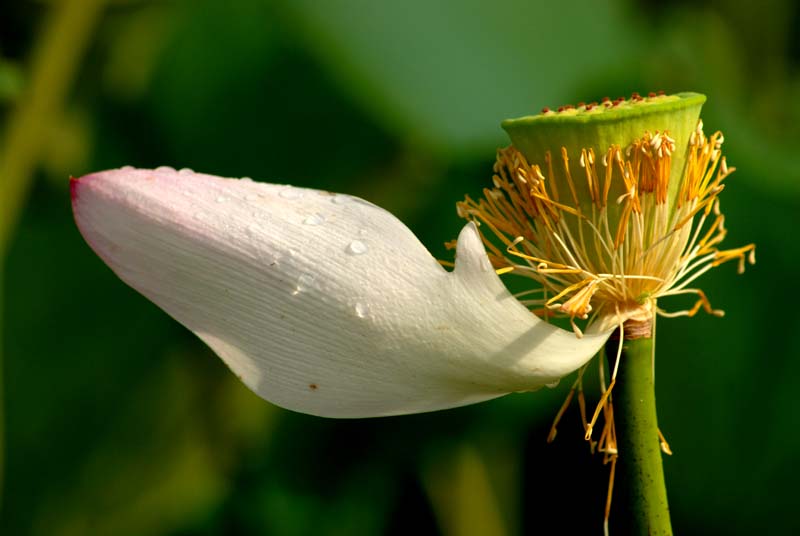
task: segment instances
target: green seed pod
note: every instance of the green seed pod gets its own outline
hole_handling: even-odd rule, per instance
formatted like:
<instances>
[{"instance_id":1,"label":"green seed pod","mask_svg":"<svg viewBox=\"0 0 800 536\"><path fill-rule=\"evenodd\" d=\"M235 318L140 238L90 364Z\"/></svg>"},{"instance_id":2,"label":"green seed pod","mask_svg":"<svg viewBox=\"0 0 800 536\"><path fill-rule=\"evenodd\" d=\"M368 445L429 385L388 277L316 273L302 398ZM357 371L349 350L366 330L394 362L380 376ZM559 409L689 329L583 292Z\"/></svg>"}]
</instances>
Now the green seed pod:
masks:
<instances>
[{"instance_id":1,"label":"green seed pod","mask_svg":"<svg viewBox=\"0 0 800 536\"><path fill-rule=\"evenodd\" d=\"M705 271L727 261L737 260L742 271L746 260L754 263L753 244L729 250L716 249L726 232L718 200L725 178L732 172L721 153L722 133L705 136L699 116L705 96L695 93L640 96L634 92L632 98L569 106L502 122L514 145L498 150L492 188L485 189L483 199L467 198L457 206L461 216L478 222L492 261L500 274L514 274L539 281L543 294L522 300L538 315L567 316L578 334L577 318L605 328L630 320L649 322L655 313L693 316L700 308L718 316L700 289L686 286ZM656 304L659 298L692 293L699 298L693 308L673 313L662 312Z\"/></svg>"},{"instance_id":2,"label":"green seed pod","mask_svg":"<svg viewBox=\"0 0 800 536\"><path fill-rule=\"evenodd\" d=\"M576 107L566 106L554 111L546 109L537 115L505 120L502 124L513 144L525 157L530 164L538 164L546 176L548 157L553 159L554 180L559 181L558 190L564 193L568 187L560 164L562 146L569 158L569 169L584 211L589 210L590 199L587 181L582 180L585 174L580 162L581 150L592 150L599 159L614 145L625 151L635 140L640 140L645 133L667 132L675 143L676 150L671 156L671 169L668 185L670 206L677 193L684 170L690 138L698 123L701 108L706 99L705 95L689 92L672 95L654 95L642 98L637 94L626 100L605 100L601 103L586 104ZM613 199L625 193L624 185L618 180L612 187L610 194Z\"/></svg>"}]
</instances>

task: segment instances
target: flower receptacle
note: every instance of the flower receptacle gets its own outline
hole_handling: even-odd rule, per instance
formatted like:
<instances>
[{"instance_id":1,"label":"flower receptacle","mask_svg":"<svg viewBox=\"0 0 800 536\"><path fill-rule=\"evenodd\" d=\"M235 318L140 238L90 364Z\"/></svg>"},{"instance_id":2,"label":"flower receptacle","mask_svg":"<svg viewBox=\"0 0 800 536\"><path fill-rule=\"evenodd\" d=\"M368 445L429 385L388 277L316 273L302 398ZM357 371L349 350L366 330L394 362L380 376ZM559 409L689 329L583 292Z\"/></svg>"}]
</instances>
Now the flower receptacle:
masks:
<instances>
[{"instance_id":1,"label":"flower receptacle","mask_svg":"<svg viewBox=\"0 0 800 536\"><path fill-rule=\"evenodd\" d=\"M531 165L539 165L545 174L550 159L555 172L552 179L562 182L555 187L564 193L570 187L565 183L560 163L563 147L569 159L569 168L583 210L589 210L591 199L586 180L582 180L586 169L580 164L582 150L592 150L599 160L611 146L617 146L624 150L647 132L668 132L677 149L672 155L668 197L671 201L676 195L685 164L690 138L698 123L701 108L706 99L705 95L692 92L683 92L672 95L652 94L642 97L635 93L630 99L619 98L615 100L605 99L600 103L561 106L556 110L544 109L540 114L502 121L502 126L509 136L515 148L522 153ZM622 183L618 181L612 186L611 197L615 198L625 193Z\"/></svg>"}]
</instances>

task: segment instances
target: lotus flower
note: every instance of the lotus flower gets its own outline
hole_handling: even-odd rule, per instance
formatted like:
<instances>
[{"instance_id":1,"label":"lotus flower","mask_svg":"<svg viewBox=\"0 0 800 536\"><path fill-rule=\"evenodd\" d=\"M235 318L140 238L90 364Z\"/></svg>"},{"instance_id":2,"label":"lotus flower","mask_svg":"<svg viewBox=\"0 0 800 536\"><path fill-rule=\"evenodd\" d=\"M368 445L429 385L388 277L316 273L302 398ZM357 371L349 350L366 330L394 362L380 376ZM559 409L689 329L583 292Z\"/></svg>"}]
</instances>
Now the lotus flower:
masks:
<instances>
[{"instance_id":1,"label":"lotus flower","mask_svg":"<svg viewBox=\"0 0 800 536\"><path fill-rule=\"evenodd\" d=\"M649 337L654 314L693 316L700 308L717 315L702 290L688 286L709 269L731 260L754 262L754 245L722 251L716 247L726 235L718 198L731 171L721 154L722 134L704 135L699 115L705 96L693 93L653 94L559 108L503 123L514 145L499 151L493 185L477 202L468 197L458 205L460 215L469 220L457 238L455 270L447 272L401 222L381 208L352 196L241 179L228 179L164 167L153 170L125 168L87 175L71 183L76 224L91 247L121 278L203 339L254 392L278 405L301 412L330 417L365 417L423 412L459 406L551 384L587 363L618 325L636 328L635 337ZM498 276L507 273L535 281L542 296L511 295ZM699 297L693 308L670 313L658 307L657 299L685 294ZM555 314L568 318L574 331L566 331L534 315L529 307L546 319Z\"/></svg>"}]
</instances>

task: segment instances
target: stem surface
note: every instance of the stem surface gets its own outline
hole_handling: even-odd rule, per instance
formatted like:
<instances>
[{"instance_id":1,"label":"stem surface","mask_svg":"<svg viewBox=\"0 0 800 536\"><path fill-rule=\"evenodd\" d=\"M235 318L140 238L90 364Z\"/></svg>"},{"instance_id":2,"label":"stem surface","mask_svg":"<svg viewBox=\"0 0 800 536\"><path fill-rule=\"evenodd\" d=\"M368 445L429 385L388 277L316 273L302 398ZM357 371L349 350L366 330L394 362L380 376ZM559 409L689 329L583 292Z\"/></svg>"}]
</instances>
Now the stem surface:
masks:
<instances>
[{"instance_id":1,"label":"stem surface","mask_svg":"<svg viewBox=\"0 0 800 536\"><path fill-rule=\"evenodd\" d=\"M614 415L619 454L617 465L618 476L614 491L617 497L612 534L653 535L671 535L672 531L667 499L658 431L656 412L652 355L653 349L653 338L648 337L622 341L622 352L613 393L614 403ZM610 340L607 346L607 356L613 365L619 342Z\"/></svg>"}]
</instances>

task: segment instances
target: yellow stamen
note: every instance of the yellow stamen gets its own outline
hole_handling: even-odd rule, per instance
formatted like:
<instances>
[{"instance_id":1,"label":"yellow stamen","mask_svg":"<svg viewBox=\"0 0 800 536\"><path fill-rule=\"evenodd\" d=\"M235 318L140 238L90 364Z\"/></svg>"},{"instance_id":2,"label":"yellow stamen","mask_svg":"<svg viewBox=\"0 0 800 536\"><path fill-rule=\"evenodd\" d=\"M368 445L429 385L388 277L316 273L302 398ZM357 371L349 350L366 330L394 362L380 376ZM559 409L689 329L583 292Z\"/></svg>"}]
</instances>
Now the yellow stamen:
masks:
<instances>
[{"instance_id":1,"label":"yellow stamen","mask_svg":"<svg viewBox=\"0 0 800 536\"><path fill-rule=\"evenodd\" d=\"M663 434L660 429L658 429L658 433L659 437L660 445L662 452L663 452L668 455L672 455L673 454L668 443L667 442Z\"/></svg>"},{"instance_id":2,"label":"yellow stamen","mask_svg":"<svg viewBox=\"0 0 800 536\"><path fill-rule=\"evenodd\" d=\"M722 251L716 248L725 236L724 217L719 212L718 197L724 187L722 181L732 172L721 153L722 134L718 132L707 138L700 122L690 138L681 184L671 187L672 155L677 150L675 140L666 132L646 132L627 147L609 146L599 160L593 147L588 147L571 156L563 146L557 159L547 151L543 162L530 163L514 146L498 150L494 179L495 188L485 190L483 199L476 201L468 197L458 205L460 215L486 225L481 231L493 264L500 274L512 274L536 280L552 296L546 303L553 311L541 307L541 300L530 305L540 313L567 316L578 334L580 330L574 320L589 320L589 311L608 324L617 309L630 316L634 311L668 313L654 305L659 298L674 295L707 270L731 260L738 260L740 272L754 257L754 245ZM702 292L692 290L700 298L693 308L674 314L692 316L701 309L716 315ZM585 180L576 182L572 172L571 157L577 158ZM706 226L706 217L713 211L716 217ZM613 191L618 203L607 203ZM505 252L494 244L497 240L505 246ZM559 192L569 192L568 197L559 197Z\"/></svg>"},{"instance_id":3,"label":"yellow stamen","mask_svg":"<svg viewBox=\"0 0 800 536\"><path fill-rule=\"evenodd\" d=\"M600 322L603 329L622 325L627 318L648 318L656 313L663 316L693 316L701 310L719 317L725 313L712 307L703 290L688 287L704 273L726 262L737 261L740 272L755 261L755 245L723 250L717 248L727 234L719 202L725 179L736 169L729 167L720 149L724 138L719 131L706 138L700 121L685 147L679 148L668 132L646 132L627 146L587 147L570 153L565 146L553 152L544 151L544 162L530 162L514 146L498 150L494 171L494 189L486 189L478 202L468 197L458 205L459 216L478 222L491 262L499 275L511 274L536 280L540 294L521 302L546 320L553 316L567 317L577 336L582 336L582 328L575 321ZM607 531L618 451L612 395L620 356L619 352L607 387L602 359L599 366L602 395L588 421L581 370L553 421L547 441L555 440L558 425L576 394L583 427L591 452L601 452L610 469L605 515ZM690 309L668 312L658 306L659 299L684 295L695 295L696 301ZM673 155L678 151L687 153L678 185L670 182L673 178ZM602 412L604 424L596 442L591 438ZM662 451L671 455L670 447L659 429L658 436ZM518 299L533 293L527 291L517 294Z\"/></svg>"}]
</instances>

